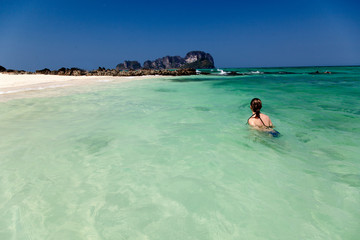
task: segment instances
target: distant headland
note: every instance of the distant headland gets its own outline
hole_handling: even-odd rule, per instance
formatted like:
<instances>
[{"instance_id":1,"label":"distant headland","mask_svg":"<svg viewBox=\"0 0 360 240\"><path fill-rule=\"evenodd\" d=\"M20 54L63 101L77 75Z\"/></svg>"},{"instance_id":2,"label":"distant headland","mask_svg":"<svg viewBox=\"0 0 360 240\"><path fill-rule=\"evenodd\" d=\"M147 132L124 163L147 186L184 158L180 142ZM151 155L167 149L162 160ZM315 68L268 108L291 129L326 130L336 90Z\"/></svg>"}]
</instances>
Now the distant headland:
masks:
<instances>
[{"instance_id":1,"label":"distant headland","mask_svg":"<svg viewBox=\"0 0 360 240\"><path fill-rule=\"evenodd\" d=\"M6 68L0 65L0 72L11 74L41 74L52 75L75 76L133 76L156 75L168 75L173 76L192 75L196 75L196 69L208 69L215 68L213 57L208 53L201 51L192 51L187 53L185 57L183 58L179 56L166 56L152 61L148 60L144 62L143 66L137 61L125 61L117 65L115 69L106 69L100 66L98 69L89 71L78 68L61 68L57 70L51 70L46 68L32 72L21 70L6 69Z\"/></svg>"},{"instance_id":2,"label":"distant headland","mask_svg":"<svg viewBox=\"0 0 360 240\"><path fill-rule=\"evenodd\" d=\"M208 53L201 51L192 51L187 53L185 57L183 58L179 56L167 56L157 59L153 61L149 60L145 61L142 68L138 61L126 61L117 65L116 68L118 70L128 70L151 69L155 70L172 69L187 69L191 68L196 69L210 69L215 68L214 63L213 57Z\"/></svg>"}]
</instances>

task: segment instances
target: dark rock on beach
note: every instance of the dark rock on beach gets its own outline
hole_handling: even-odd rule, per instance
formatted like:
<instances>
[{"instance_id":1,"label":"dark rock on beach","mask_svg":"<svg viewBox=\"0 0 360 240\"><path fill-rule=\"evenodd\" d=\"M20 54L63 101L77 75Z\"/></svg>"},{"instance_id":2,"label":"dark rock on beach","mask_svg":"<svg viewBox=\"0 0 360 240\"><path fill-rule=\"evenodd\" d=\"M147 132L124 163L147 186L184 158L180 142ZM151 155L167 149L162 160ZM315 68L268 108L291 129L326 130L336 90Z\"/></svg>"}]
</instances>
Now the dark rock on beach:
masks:
<instances>
[{"instance_id":1,"label":"dark rock on beach","mask_svg":"<svg viewBox=\"0 0 360 240\"><path fill-rule=\"evenodd\" d=\"M51 74L57 75L74 76L80 76L88 74L86 73L88 72L82 69L76 68L69 68L71 69L65 68L64 67L57 70L51 71Z\"/></svg>"},{"instance_id":2,"label":"dark rock on beach","mask_svg":"<svg viewBox=\"0 0 360 240\"><path fill-rule=\"evenodd\" d=\"M47 68L45 68L41 70L36 70L35 73L38 74L51 74L51 70Z\"/></svg>"},{"instance_id":3,"label":"dark rock on beach","mask_svg":"<svg viewBox=\"0 0 360 240\"><path fill-rule=\"evenodd\" d=\"M100 67L96 70L88 71L77 68L61 68L57 70L51 70L47 68L35 71L36 74L54 75L69 76L84 76L82 75L91 76L141 76L152 75L173 76L196 75L196 69L174 69L176 70L162 69L158 70L154 69L147 69L131 70L133 69L127 70L119 71L115 69L107 69ZM21 70L6 69L5 73L10 74L33 74L33 72L28 72Z\"/></svg>"},{"instance_id":4,"label":"dark rock on beach","mask_svg":"<svg viewBox=\"0 0 360 240\"><path fill-rule=\"evenodd\" d=\"M5 72L6 70L6 68L0 65L0 72Z\"/></svg>"},{"instance_id":5,"label":"dark rock on beach","mask_svg":"<svg viewBox=\"0 0 360 240\"><path fill-rule=\"evenodd\" d=\"M89 76L134 76L157 75L175 76L190 75L196 75L196 69L183 69L171 70L165 69L159 70L149 69L131 70L127 70L119 71L115 69L107 69L99 67L97 70L87 71L81 69L75 68L67 69L69 68L61 68L58 70L50 71L49 69L37 70L36 73L39 74L66 75L64 76L80 76L84 75Z\"/></svg>"},{"instance_id":6,"label":"dark rock on beach","mask_svg":"<svg viewBox=\"0 0 360 240\"><path fill-rule=\"evenodd\" d=\"M177 76L186 75L196 75L196 69L192 68L182 68L184 69L180 69L176 71Z\"/></svg>"},{"instance_id":7,"label":"dark rock on beach","mask_svg":"<svg viewBox=\"0 0 360 240\"><path fill-rule=\"evenodd\" d=\"M2 72L4 73L11 74L13 75L22 74L32 74L32 72L28 72L23 70L16 70L10 69L5 69L7 70Z\"/></svg>"}]
</instances>

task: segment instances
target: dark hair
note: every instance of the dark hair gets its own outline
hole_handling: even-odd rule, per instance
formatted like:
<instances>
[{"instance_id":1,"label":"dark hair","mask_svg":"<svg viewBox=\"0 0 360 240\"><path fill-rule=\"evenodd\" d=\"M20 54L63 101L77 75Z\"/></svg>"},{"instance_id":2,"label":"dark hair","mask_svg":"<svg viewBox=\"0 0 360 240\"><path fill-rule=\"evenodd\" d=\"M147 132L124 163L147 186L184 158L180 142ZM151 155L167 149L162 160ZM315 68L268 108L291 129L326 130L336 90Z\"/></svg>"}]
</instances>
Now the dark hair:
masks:
<instances>
[{"instance_id":1,"label":"dark hair","mask_svg":"<svg viewBox=\"0 0 360 240\"><path fill-rule=\"evenodd\" d=\"M261 100L257 98L253 98L251 101L250 105L253 112L255 112L256 116L256 117L260 117L260 109L262 108L262 104Z\"/></svg>"}]
</instances>

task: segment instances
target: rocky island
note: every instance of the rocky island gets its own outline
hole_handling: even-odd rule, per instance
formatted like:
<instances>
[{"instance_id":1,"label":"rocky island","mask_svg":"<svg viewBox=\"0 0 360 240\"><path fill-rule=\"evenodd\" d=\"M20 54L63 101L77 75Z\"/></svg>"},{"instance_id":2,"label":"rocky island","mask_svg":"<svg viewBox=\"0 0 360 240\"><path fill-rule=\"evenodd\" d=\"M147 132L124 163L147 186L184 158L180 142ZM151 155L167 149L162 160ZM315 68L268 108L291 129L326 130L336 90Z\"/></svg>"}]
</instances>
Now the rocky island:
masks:
<instances>
[{"instance_id":1,"label":"rocky island","mask_svg":"<svg viewBox=\"0 0 360 240\"><path fill-rule=\"evenodd\" d=\"M185 69L183 68L206 69L210 69L215 68L214 63L213 57L208 53L206 53L202 51L192 51L188 53L187 53L185 57L183 58L179 56L168 56L161 58L159 58L153 61L148 60L144 62L143 67L145 69L175 69L180 68Z\"/></svg>"},{"instance_id":2,"label":"rocky island","mask_svg":"<svg viewBox=\"0 0 360 240\"><path fill-rule=\"evenodd\" d=\"M89 71L78 68L61 68L57 70L51 70L46 68L32 72L21 70L6 69L6 68L0 65L0 72L11 74L40 74L51 75L74 76L134 76L157 75L164 75L175 76L192 75L196 75L196 69L214 68L214 61L211 55L202 51L191 51L183 58L179 56L166 56L162 58L159 58L153 61L148 60L144 62L143 67L141 65L138 61L125 61L117 65L115 69L106 69L100 66L98 69Z\"/></svg>"}]
</instances>

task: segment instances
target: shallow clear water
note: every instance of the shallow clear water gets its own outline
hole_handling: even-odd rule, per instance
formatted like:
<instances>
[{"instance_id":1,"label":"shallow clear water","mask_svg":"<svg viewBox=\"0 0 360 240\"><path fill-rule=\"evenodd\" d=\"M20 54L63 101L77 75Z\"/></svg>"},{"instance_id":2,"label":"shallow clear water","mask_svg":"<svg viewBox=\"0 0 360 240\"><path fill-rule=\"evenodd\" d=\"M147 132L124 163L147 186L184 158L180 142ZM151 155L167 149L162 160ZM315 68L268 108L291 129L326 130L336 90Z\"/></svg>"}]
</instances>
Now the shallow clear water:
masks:
<instances>
[{"instance_id":1,"label":"shallow clear water","mask_svg":"<svg viewBox=\"0 0 360 240\"><path fill-rule=\"evenodd\" d=\"M257 74L246 76L200 76L154 79L117 84L105 83L81 93L72 93L67 89L55 90L70 92L53 97L18 99L0 103L0 239L268 239L359 239L360 235L360 83L360 68L327 68L339 74L323 75L310 75L314 68L290 69L300 74ZM269 115L282 137L274 138L250 129L245 123L250 114L249 103L254 96L263 100L263 112Z\"/></svg>"}]
</instances>

